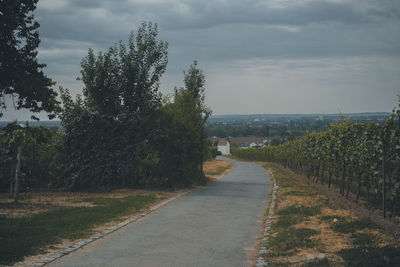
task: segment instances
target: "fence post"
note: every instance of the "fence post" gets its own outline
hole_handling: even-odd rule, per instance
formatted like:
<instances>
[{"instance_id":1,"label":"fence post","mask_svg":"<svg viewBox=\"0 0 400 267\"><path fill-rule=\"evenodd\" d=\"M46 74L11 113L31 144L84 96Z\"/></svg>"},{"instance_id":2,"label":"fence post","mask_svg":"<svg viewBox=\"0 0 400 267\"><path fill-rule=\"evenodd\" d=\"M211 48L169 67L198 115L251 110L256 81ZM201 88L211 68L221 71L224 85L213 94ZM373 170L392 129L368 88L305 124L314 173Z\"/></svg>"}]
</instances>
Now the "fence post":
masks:
<instances>
[{"instance_id":1,"label":"fence post","mask_svg":"<svg viewBox=\"0 0 400 267\"><path fill-rule=\"evenodd\" d=\"M20 171L21 161L21 157L22 147L21 144L18 148L17 156L17 160L15 174L14 194L14 201L16 204L18 200L17 200L19 189Z\"/></svg>"},{"instance_id":2,"label":"fence post","mask_svg":"<svg viewBox=\"0 0 400 267\"><path fill-rule=\"evenodd\" d=\"M382 180L383 178L382 186L382 201L383 215L385 219L386 217L386 207L385 203L386 197L386 193L385 176L385 144L383 144L382 164Z\"/></svg>"}]
</instances>

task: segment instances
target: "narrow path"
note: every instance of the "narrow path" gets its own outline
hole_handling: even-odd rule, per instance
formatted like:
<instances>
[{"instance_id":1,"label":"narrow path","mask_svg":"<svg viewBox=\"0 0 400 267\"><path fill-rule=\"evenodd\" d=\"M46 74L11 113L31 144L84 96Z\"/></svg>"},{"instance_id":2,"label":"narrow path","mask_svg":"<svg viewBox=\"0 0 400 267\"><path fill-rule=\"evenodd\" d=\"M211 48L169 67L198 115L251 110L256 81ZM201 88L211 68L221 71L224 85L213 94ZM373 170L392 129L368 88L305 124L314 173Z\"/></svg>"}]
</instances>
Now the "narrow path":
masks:
<instances>
[{"instance_id":1,"label":"narrow path","mask_svg":"<svg viewBox=\"0 0 400 267\"><path fill-rule=\"evenodd\" d=\"M233 161L235 165L230 174L205 188L196 190L174 201L136 222L67 256L60 258L49 266L251 266L255 261L254 255L257 236L261 230L261 224L267 203L268 195L271 186L266 173L262 167L253 163Z\"/></svg>"}]
</instances>

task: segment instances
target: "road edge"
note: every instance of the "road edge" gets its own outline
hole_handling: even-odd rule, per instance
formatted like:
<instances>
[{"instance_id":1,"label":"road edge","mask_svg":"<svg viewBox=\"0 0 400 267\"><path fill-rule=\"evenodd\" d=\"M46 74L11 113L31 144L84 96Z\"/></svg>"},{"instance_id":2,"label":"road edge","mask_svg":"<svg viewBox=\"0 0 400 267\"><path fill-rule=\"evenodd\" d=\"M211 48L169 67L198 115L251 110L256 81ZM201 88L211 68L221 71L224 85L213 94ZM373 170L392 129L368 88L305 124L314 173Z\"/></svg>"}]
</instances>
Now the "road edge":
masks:
<instances>
[{"instance_id":1,"label":"road edge","mask_svg":"<svg viewBox=\"0 0 400 267\"><path fill-rule=\"evenodd\" d=\"M262 256L263 254L267 253L267 248L263 246L263 242L264 244L268 240L269 232L271 228L272 221L274 217L274 213L276 202L276 198L278 187L276 179L273 177L273 173L270 169L269 171L269 175L270 179L273 183L273 188L271 194L271 201L270 199L269 204L267 207L267 217L262 227L263 232L259 247L258 249L256 262L255 265L256 267L267 266L268 264L264 259Z\"/></svg>"},{"instance_id":2,"label":"road edge","mask_svg":"<svg viewBox=\"0 0 400 267\"><path fill-rule=\"evenodd\" d=\"M80 241L66 248L59 251L44 259L37 261L29 267L39 267L44 266L56 260L77 250L83 247L116 231L138 220L159 209L169 203L191 192L192 188L179 194L157 204L152 206L145 210L115 225L95 234L88 238Z\"/></svg>"}]
</instances>

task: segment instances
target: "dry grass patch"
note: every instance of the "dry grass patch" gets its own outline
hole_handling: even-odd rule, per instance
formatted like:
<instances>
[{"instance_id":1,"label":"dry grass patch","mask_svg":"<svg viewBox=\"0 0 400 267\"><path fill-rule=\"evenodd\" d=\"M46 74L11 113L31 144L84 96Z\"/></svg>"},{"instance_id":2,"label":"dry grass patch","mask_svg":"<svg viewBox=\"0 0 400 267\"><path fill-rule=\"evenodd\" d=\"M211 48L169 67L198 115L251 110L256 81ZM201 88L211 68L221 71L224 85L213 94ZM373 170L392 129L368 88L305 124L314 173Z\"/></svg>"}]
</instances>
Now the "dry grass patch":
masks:
<instances>
[{"instance_id":1,"label":"dry grass patch","mask_svg":"<svg viewBox=\"0 0 400 267\"><path fill-rule=\"evenodd\" d=\"M215 180L229 173L230 169L231 170L234 165L232 162L229 162L221 160L215 159L216 160L208 161L204 162L203 169L204 172L207 177L212 180Z\"/></svg>"},{"instance_id":2,"label":"dry grass patch","mask_svg":"<svg viewBox=\"0 0 400 267\"><path fill-rule=\"evenodd\" d=\"M321 193L318 189L292 173L286 171L275 165L262 163L267 170L272 170L279 186L277 197L276 215L273 221L269 239L264 245L269 251L264 256L270 266L352 266L369 266L363 265L378 255L377 249L387 256L388 262L394 262L397 249L393 238L383 232L381 228L369 220L355 216L350 210L345 209ZM319 255L321 253L325 255L325 259L316 265L306 263L306 254ZM363 253L361 258L357 253ZM353 257L357 261L352 261Z\"/></svg>"},{"instance_id":3,"label":"dry grass patch","mask_svg":"<svg viewBox=\"0 0 400 267\"><path fill-rule=\"evenodd\" d=\"M0 216L6 218L18 218L31 216L37 214L62 208L85 207L94 207L95 205L87 199L100 198L122 198L133 195L142 196L152 194L158 199L162 199L174 196L180 192L158 191L127 189L120 189L110 192L98 193L76 192L53 192L49 191L37 192L25 192L20 194L19 197L18 204L15 204L12 199L10 199L6 193L0 193Z\"/></svg>"}]
</instances>

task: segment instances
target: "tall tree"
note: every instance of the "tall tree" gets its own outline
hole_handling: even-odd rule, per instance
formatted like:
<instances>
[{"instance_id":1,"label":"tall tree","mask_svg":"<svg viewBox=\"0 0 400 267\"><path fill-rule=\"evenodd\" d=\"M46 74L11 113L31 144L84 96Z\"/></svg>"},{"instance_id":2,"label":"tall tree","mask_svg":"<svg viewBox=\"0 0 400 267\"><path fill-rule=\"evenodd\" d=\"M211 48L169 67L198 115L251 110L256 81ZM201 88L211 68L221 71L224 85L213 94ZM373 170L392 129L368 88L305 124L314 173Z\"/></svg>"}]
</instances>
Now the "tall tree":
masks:
<instances>
[{"instance_id":1,"label":"tall tree","mask_svg":"<svg viewBox=\"0 0 400 267\"><path fill-rule=\"evenodd\" d=\"M201 69L197 68L197 61L194 61L187 72L184 72L184 83L185 87L179 89L175 88L174 105L174 109L175 117L182 129L179 132L179 145L180 153L176 153L176 154L185 158L186 162L182 165L185 165L187 171L189 171L188 178L192 179L191 183L205 183L205 178L202 170L204 157L207 153L207 149L204 131L204 125L207 119L210 115L211 111L205 104L205 95L204 93L205 77Z\"/></svg>"},{"instance_id":2,"label":"tall tree","mask_svg":"<svg viewBox=\"0 0 400 267\"><path fill-rule=\"evenodd\" d=\"M49 118L56 116L52 113L57 109L58 103L56 100L57 93L52 89L54 82L44 74L42 70L46 65L38 63L37 58L37 49L40 42L38 29L40 25L34 18L33 11L35 10L38 0L2 0L0 3L0 100L0 117L4 116L2 110L7 108L4 98L7 95L12 96L16 109L26 108L33 112L45 111L50 113ZM31 116L35 119L37 117Z\"/></svg>"},{"instance_id":3,"label":"tall tree","mask_svg":"<svg viewBox=\"0 0 400 267\"><path fill-rule=\"evenodd\" d=\"M117 45L110 47L106 53L100 53L96 56L93 50L89 49L88 55L81 61L81 72L84 85L84 94L88 108L101 114L116 117L126 116L130 117L134 116L139 117L144 115L157 108L160 104L161 97L158 89L161 76L165 72L168 60L167 55L168 43L157 39L158 34L157 25L150 23L142 23L138 30L136 36L132 31L127 44L121 42Z\"/></svg>"},{"instance_id":4,"label":"tall tree","mask_svg":"<svg viewBox=\"0 0 400 267\"><path fill-rule=\"evenodd\" d=\"M122 43L112 46L107 52L95 54L90 48L87 56L82 61L81 79L84 83L84 98L78 98L76 102L72 100L67 90L61 90L61 96L63 103L62 122L65 132L66 177L65 187L72 189L101 187L108 189L114 186L126 186L144 184L143 177L147 175L151 169L143 166L151 165L154 149L154 139L159 133L155 124L156 113L161 105L161 96L159 90L159 81L167 66L167 43L158 39L157 25L150 23L143 23L139 28L136 34L132 32L127 44Z\"/></svg>"}]
</instances>

